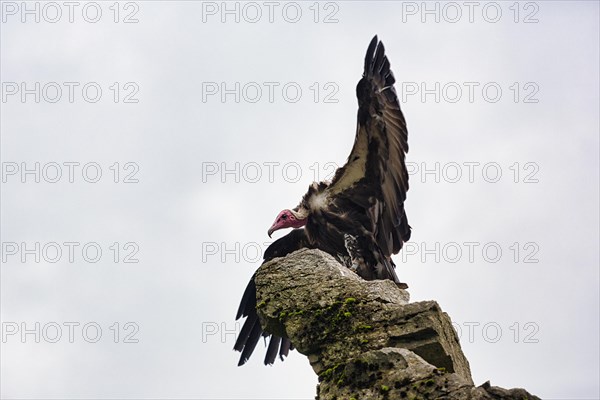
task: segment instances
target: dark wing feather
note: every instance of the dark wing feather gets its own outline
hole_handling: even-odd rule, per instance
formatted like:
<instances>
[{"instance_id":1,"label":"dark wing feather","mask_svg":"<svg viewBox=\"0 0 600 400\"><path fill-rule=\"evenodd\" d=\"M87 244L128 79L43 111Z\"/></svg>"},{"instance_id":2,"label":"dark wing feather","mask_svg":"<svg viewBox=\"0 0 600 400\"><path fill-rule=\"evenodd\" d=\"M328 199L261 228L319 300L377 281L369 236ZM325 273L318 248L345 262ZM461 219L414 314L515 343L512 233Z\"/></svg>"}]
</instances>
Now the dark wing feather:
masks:
<instances>
[{"instance_id":1,"label":"dark wing feather","mask_svg":"<svg viewBox=\"0 0 600 400\"><path fill-rule=\"evenodd\" d=\"M273 335L271 338L267 351L264 362L265 365L268 365L273 364L279 351L281 341L281 337L280 337Z\"/></svg>"},{"instance_id":2,"label":"dark wing feather","mask_svg":"<svg viewBox=\"0 0 600 400\"><path fill-rule=\"evenodd\" d=\"M251 331L244 345L240 359L238 365L239 366L243 365L248 360L255 348L263 332L257 317L255 318L252 327Z\"/></svg>"},{"instance_id":3,"label":"dark wing feather","mask_svg":"<svg viewBox=\"0 0 600 400\"><path fill-rule=\"evenodd\" d=\"M242 317L247 316L255 310L256 302L256 289L254 281L255 273L250 280L245 290L241 300L238 309L236 316L236 320Z\"/></svg>"},{"instance_id":4,"label":"dark wing feather","mask_svg":"<svg viewBox=\"0 0 600 400\"><path fill-rule=\"evenodd\" d=\"M282 338L282 342L280 348L279 354L280 358L283 362L284 356L287 357L289 353L290 350L294 350L291 342L288 338Z\"/></svg>"},{"instance_id":5,"label":"dark wing feather","mask_svg":"<svg viewBox=\"0 0 600 400\"><path fill-rule=\"evenodd\" d=\"M355 199L356 205L365 208L371 223L371 227L366 227L373 235L383 254L387 256L398 253L404 244L410 237L410 229L404 209L404 202L408 188L408 174L405 163L405 155L408 151L406 123L393 85L395 81L383 44L375 36L371 42L366 53L363 76L356 87L359 106L356 139L346 165L338 169L328 189L331 199L335 203L338 198Z\"/></svg>"}]
</instances>

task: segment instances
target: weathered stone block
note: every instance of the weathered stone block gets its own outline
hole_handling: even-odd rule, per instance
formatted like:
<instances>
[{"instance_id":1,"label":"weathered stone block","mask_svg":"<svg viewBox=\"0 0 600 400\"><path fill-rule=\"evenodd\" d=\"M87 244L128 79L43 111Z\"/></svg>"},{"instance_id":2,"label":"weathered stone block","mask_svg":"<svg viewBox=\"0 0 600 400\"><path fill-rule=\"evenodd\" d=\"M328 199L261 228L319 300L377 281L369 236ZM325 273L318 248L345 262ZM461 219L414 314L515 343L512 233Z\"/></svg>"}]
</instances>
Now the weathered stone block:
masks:
<instances>
[{"instance_id":1,"label":"weathered stone block","mask_svg":"<svg viewBox=\"0 0 600 400\"><path fill-rule=\"evenodd\" d=\"M449 317L434 301L409 303L409 294L388 280L366 281L339 263L331 256L318 250L303 249L282 258L272 260L259 268L255 279L257 290L257 311L265 331L289 337L298 351L307 356L315 372L319 376L318 399L396 399L419 398L472 399L537 399L522 389L507 390L490 386L488 382L479 388L474 387L468 362L462 351Z\"/></svg>"}]
</instances>

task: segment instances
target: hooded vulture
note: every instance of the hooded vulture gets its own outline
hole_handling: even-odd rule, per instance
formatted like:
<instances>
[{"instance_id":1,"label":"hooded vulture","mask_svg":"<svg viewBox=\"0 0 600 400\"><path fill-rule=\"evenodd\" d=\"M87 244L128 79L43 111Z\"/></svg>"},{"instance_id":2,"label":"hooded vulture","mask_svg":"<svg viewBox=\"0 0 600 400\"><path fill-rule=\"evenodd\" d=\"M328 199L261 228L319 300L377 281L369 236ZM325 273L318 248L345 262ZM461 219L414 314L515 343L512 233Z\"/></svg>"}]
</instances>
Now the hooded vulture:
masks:
<instances>
[{"instance_id":1,"label":"hooded vulture","mask_svg":"<svg viewBox=\"0 0 600 400\"><path fill-rule=\"evenodd\" d=\"M411 234L404 207L408 185L408 175L405 163L405 155L408 151L406 124L394 86L395 79L382 43L375 36L370 43L366 53L363 75L357 86L358 109L357 126L354 144L346 164L337 170L331 182L312 183L297 207L281 211L268 231L269 237L274 231L284 228L295 228L287 235L272 243L265 252L264 262L286 255L301 248L317 248L330 254L365 280L391 279L404 289L407 285L399 281L391 255L398 253ZM233 349L242 352L238 366L242 365L248 360L261 336L271 337L264 364L273 364L278 352L282 360L293 347L288 338L280 338L262 331L256 311L256 292L253 275L244 293L236 318L247 317Z\"/></svg>"}]
</instances>

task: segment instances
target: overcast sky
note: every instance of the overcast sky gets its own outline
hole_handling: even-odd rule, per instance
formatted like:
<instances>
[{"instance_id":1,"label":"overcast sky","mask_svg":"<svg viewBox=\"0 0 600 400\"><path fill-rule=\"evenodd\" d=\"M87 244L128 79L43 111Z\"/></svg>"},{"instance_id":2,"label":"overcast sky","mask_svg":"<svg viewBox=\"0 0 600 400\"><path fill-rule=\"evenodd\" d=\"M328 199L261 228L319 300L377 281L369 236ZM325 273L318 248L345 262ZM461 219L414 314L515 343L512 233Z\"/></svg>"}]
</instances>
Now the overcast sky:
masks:
<instances>
[{"instance_id":1,"label":"overcast sky","mask_svg":"<svg viewBox=\"0 0 600 400\"><path fill-rule=\"evenodd\" d=\"M247 366L237 368L239 353L232 352L237 326L233 320L240 297L269 240L266 231L280 210L296 206L310 182L327 178L346 159L354 139L356 116L355 88L369 41L375 33L384 41L409 129L410 192L405 206L414 236L395 259L400 279L409 284L412 301L436 299L454 322L476 383L525 388L546 399L599 397L599 2L456 3L420 2L235 3L134 1L63 4L2 2L1 55L2 266L1 271L1 395L6 398L102 398L313 399L317 379L305 357L296 352L271 367L263 367L264 346L260 343Z\"/></svg>"}]
</instances>

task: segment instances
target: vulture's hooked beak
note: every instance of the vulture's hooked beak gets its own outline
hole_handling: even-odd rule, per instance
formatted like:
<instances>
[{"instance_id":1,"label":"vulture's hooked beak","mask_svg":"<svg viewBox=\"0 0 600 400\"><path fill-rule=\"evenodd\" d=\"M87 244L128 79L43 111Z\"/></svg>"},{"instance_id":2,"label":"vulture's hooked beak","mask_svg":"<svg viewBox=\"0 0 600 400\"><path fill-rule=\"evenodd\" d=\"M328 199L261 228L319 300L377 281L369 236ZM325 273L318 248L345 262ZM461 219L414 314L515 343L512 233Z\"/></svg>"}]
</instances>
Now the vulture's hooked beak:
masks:
<instances>
[{"instance_id":1,"label":"vulture's hooked beak","mask_svg":"<svg viewBox=\"0 0 600 400\"><path fill-rule=\"evenodd\" d=\"M280 222L279 224L279 219L276 219L276 220L268 230L268 235L270 239L272 235L276 230L281 229Z\"/></svg>"}]
</instances>

